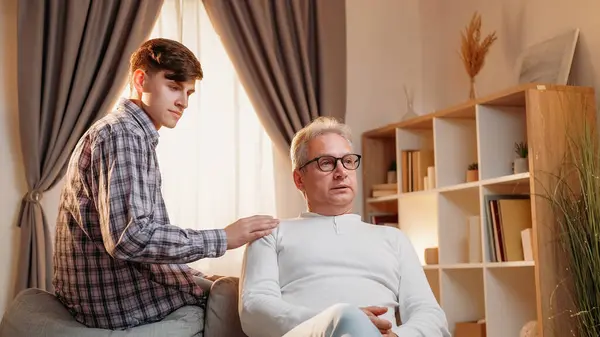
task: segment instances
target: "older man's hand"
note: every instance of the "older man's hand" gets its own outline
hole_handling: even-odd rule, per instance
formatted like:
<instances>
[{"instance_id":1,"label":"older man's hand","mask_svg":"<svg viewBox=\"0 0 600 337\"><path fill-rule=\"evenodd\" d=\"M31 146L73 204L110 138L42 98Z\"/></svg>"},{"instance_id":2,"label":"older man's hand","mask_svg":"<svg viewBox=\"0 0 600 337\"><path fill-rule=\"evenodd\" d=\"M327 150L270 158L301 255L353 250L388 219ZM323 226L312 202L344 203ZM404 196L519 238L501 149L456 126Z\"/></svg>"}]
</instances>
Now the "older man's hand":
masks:
<instances>
[{"instance_id":1,"label":"older man's hand","mask_svg":"<svg viewBox=\"0 0 600 337\"><path fill-rule=\"evenodd\" d=\"M370 319L373 324L377 327L384 337L392 337L396 335L390 330L392 327L392 323L387 320L377 317L387 312L388 308L384 307L372 306L360 308Z\"/></svg>"}]
</instances>

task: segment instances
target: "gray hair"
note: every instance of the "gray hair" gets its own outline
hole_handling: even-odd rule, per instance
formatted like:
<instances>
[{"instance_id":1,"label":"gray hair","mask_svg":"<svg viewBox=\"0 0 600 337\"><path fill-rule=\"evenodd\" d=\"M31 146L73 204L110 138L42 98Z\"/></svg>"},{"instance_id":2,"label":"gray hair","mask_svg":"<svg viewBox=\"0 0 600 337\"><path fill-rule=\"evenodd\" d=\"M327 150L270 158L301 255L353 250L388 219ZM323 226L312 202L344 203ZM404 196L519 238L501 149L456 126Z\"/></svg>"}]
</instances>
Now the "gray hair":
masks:
<instances>
[{"instance_id":1,"label":"gray hair","mask_svg":"<svg viewBox=\"0 0 600 337\"><path fill-rule=\"evenodd\" d=\"M352 147L351 134L351 130L347 125L340 122L336 119L332 117L323 117L323 116L315 119L309 124L297 132L294 137L291 144L290 155L292 163L292 169L295 170L305 164L308 160L308 150L307 146L310 141L319 136L331 133L337 134L345 138Z\"/></svg>"}]
</instances>

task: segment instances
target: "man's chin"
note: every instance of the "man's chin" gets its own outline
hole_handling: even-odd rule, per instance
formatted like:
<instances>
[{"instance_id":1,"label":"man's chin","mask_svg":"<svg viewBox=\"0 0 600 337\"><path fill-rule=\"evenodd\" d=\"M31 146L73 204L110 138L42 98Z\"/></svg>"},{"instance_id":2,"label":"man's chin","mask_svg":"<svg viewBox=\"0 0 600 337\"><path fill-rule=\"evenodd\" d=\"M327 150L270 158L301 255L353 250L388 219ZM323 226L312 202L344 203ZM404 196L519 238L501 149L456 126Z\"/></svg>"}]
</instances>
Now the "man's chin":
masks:
<instances>
[{"instance_id":1,"label":"man's chin","mask_svg":"<svg viewBox=\"0 0 600 337\"><path fill-rule=\"evenodd\" d=\"M177 122L172 122L174 123L167 124L163 124L164 127L170 129L176 128L175 127L177 124Z\"/></svg>"},{"instance_id":2,"label":"man's chin","mask_svg":"<svg viewBox=\"0 0 600 337\"><path fill-rule=\"evenodd\" d=\"M333 195L331 199L336 203L334 204L340 205L350 203L352 203L354 199L354 195L350 189L347 193L337 193Z\"/></svg>"}]
</instances>

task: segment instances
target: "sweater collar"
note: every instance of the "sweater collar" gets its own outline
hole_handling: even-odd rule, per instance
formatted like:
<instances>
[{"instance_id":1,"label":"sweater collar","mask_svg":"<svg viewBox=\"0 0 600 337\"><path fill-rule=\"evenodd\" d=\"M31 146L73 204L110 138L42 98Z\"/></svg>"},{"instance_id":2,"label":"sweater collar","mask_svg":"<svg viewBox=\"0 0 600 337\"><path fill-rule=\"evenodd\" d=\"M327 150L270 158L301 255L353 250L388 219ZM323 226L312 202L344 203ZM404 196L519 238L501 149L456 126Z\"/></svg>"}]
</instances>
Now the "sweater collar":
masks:
<instances>
[{"instance_id":1,"label":"sweater collar","mask_svg":"<svg viewBox=\"0 0 600 337\"><path fill-rule=\"evenodd\" d=\"M301 212L299 217L302 218L330 218L335 216L328 216L312 212ZM337 215L337 217L351 218L353 219L360 220L361 216L357 214L351 213L346 213L348 214Z\"/></svg>"}]
</instances>

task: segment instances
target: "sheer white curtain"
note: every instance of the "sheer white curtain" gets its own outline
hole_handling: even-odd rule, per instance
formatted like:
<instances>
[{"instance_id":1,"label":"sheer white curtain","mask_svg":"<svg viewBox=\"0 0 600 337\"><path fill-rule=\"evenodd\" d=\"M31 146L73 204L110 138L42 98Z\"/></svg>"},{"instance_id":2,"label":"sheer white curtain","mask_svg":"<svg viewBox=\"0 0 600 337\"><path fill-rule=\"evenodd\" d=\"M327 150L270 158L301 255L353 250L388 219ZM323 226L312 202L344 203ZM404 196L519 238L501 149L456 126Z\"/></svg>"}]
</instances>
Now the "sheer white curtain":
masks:
<instances>
[{"instance_id":1,"label":"sheer white curtain","mask_svg":"<svg viewBox=\"0 0 600 337\"><path fill-rule=\"evenodd\" d=\"M180 41L193 51L200 60L204 73L204 80L197 83L197 87L182 118L174 129L161 128L159 144L157 149L163 180L163 193L172 224L185 228L201 229L222 228L240 218L257 214L276 215L272 143L259 121L237 76L230 60L213 28L200 0L165 0L162 10L150 38L163 37ZM190 265L206 273L239 276L243 251L242 247L228 252L222 258L201 260Z\"/></svg>"}]
</instances>

